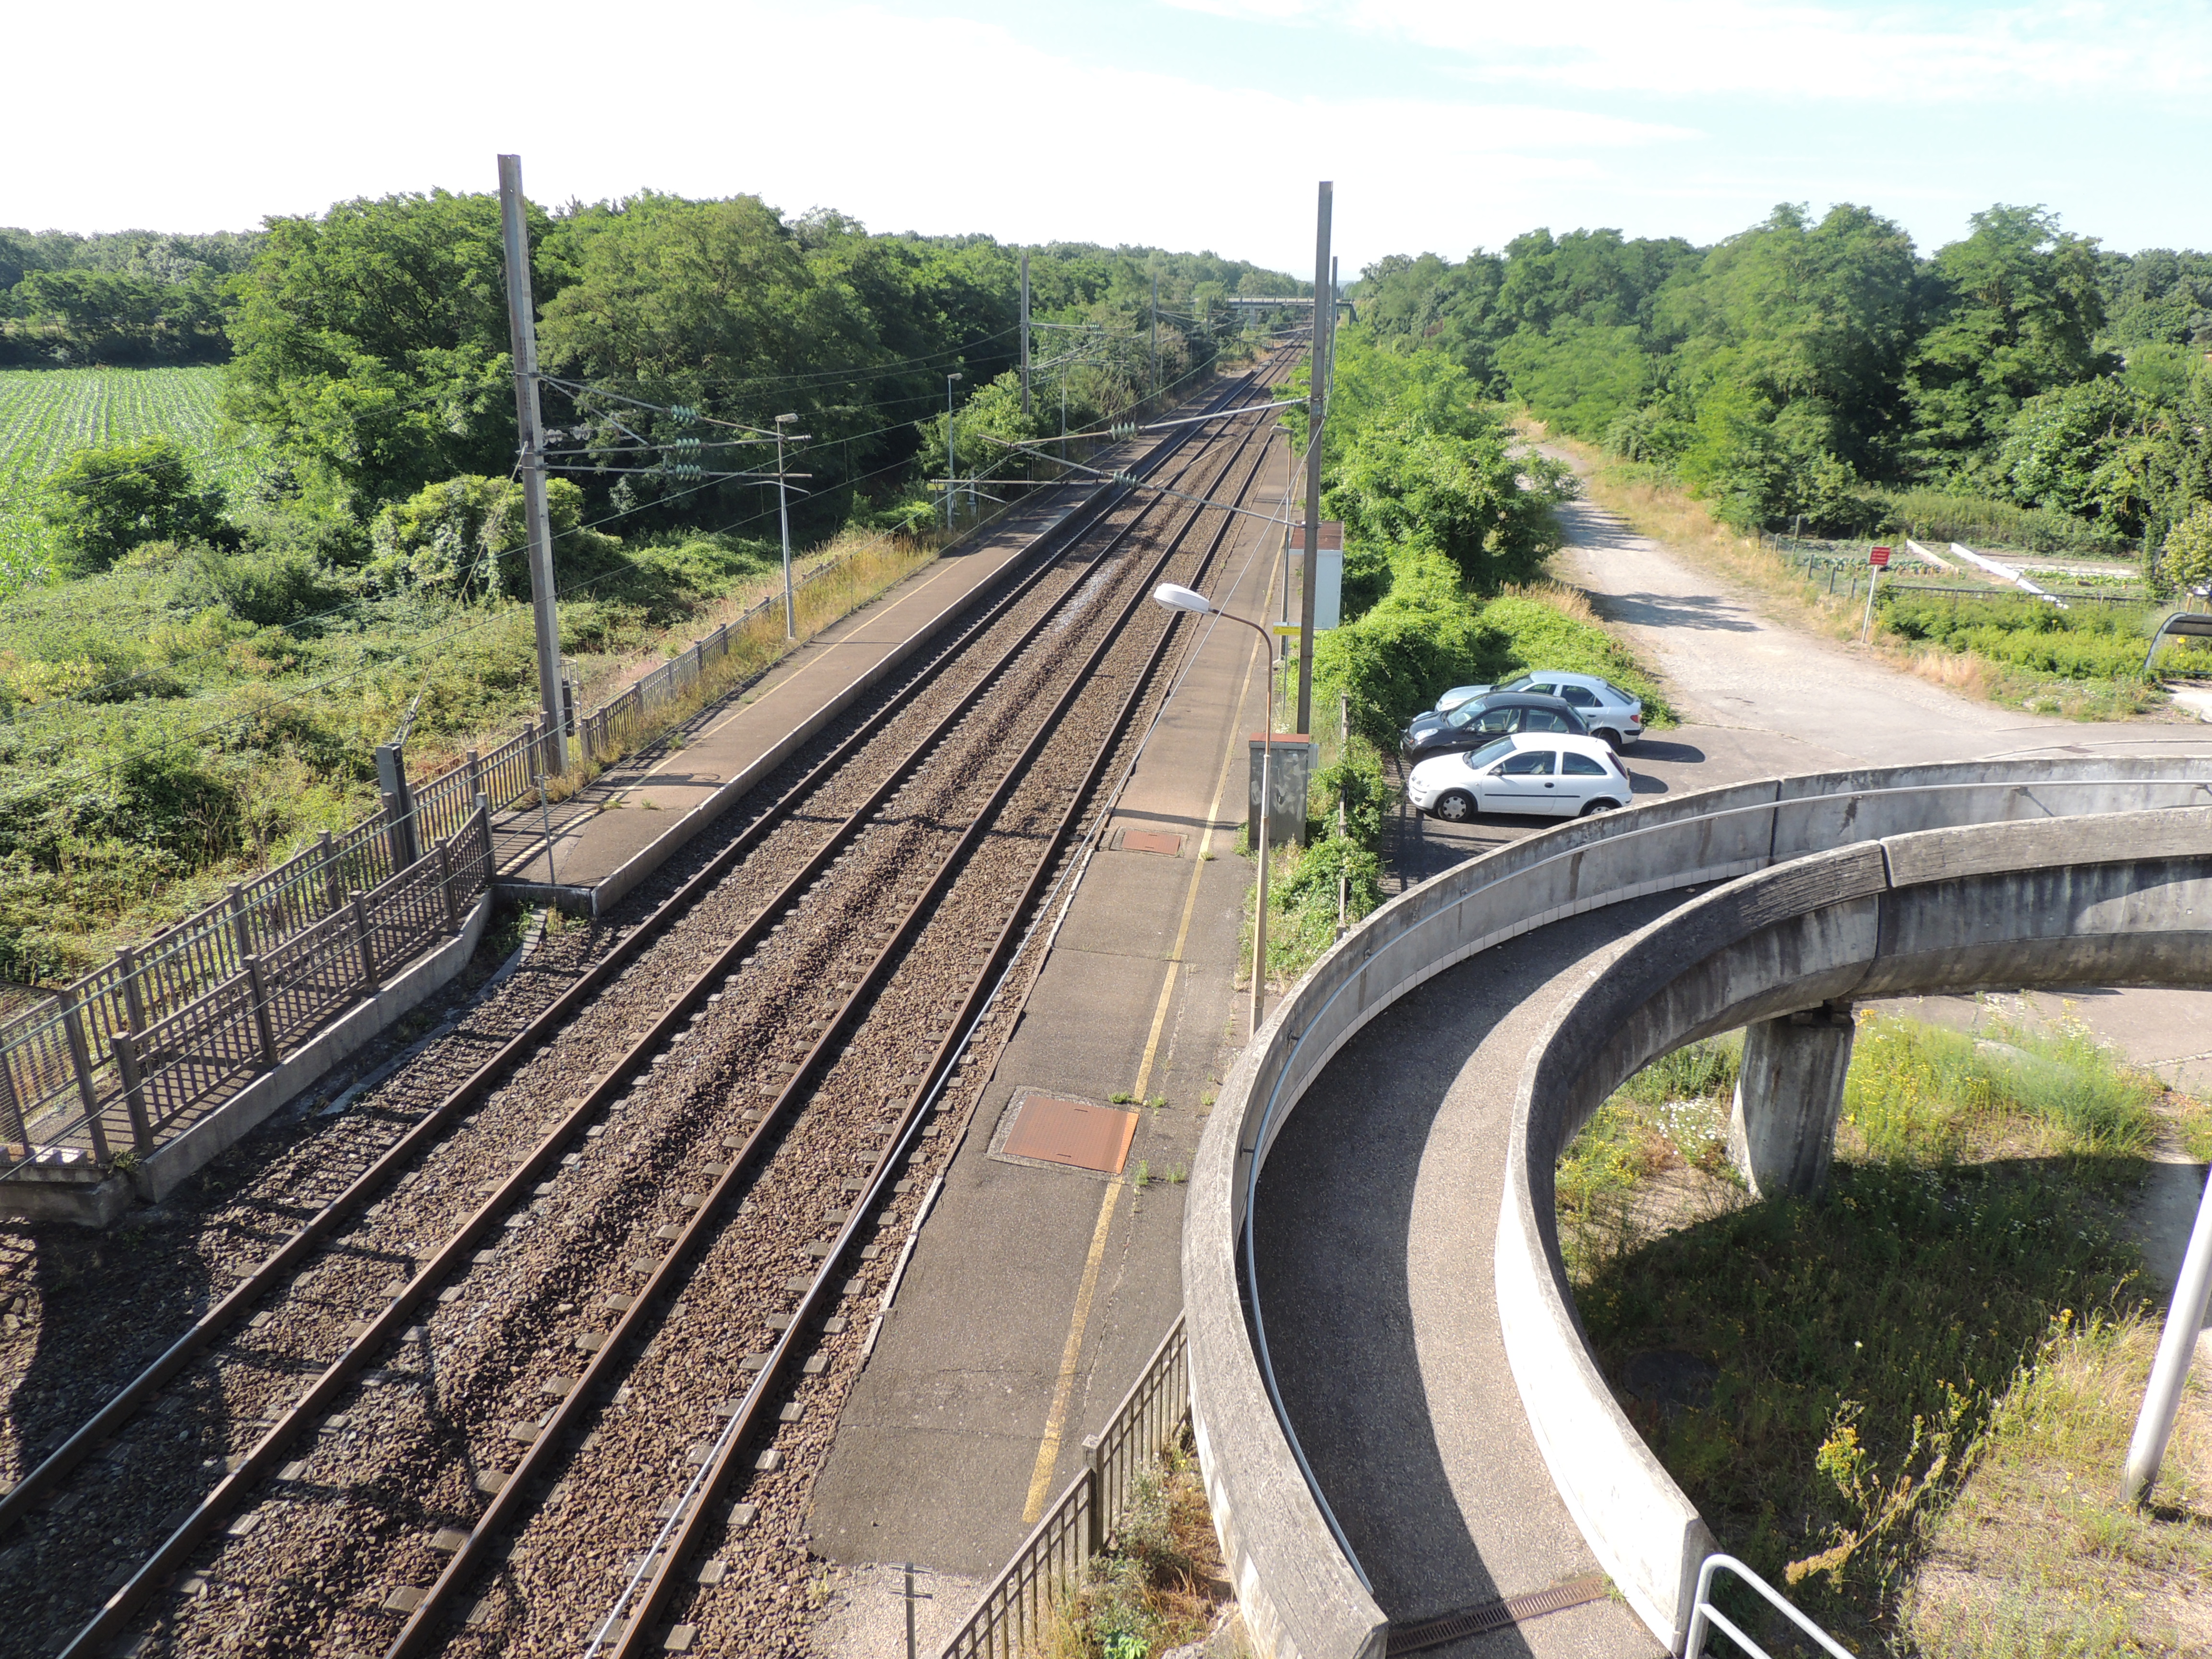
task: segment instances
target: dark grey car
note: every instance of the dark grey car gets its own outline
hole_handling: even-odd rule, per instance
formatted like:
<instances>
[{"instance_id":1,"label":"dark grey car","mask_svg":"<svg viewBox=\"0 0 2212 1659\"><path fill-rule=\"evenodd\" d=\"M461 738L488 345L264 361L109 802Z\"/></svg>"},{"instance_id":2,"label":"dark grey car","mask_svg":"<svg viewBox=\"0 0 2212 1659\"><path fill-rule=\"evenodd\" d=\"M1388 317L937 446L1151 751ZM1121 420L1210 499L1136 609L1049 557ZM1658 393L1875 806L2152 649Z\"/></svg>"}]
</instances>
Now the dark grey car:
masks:
<instances>
[{"instance_id":1,"label":"dark grey car","mask_svg":"<svg viewBox=\"0 0 2212 1659\"><path fill-rule=\"evenodd\" d=\"M1477 749L1504 736L1522 732L1547 732L1589 736L1589 729L1577 711L1558 696L1527 693L1492 692L1465 702L1444 714L1424 714L1413 721L1401 738L1401 754L1411 763L1440 755Z\"/></svg>"}]
</instances>

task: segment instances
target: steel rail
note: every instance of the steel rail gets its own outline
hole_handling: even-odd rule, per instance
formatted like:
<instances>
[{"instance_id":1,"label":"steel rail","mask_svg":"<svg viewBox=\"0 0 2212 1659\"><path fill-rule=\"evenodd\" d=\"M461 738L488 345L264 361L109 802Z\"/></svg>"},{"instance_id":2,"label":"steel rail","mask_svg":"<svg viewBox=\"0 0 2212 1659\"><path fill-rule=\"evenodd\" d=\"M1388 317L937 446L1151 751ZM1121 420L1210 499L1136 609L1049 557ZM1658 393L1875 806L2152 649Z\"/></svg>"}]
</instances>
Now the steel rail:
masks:
<instances>
[{"instance_id":1,"label":"steel rail","mask_svg":"<svg viewBox=\"0 0 2212 1659\"><path fill-rule=\"evenodd\" d=\"M617 946L499 1050L302 1228L0 1504L0 1517L21 1515L239 1317L436 1139L439 1132L543 1042L551 1037L650 941L688 911L804 799L909 703L964 648L1044 578L1070 541L1089 532L1111 507L1089 502L1039 538L1038 564L931 664L621 941ZM643 1057L663 1044L716 980L726 976L838 850L865 826L860 821L989 689L1012 660L1082 587L1079 582L992 665L804 866L726 948L526 1157L511 1177L270 1430L64 1649L64 1656L90 1653L120 1628L277 1461L308 1418L318 1415L404 1324L434 1285L558 1157L561 1148L618 1093ZM1147 470L1180 452L1182 442L1171 438L1146 457ZM1114 536L1116 543L1145 521L1149 501Z\"/></svg>"},{"instance_id":2,"label":"steel rail","mask_svg":"<svg viewBox=\"0 0 2212 1659\"><path fill-rule=\"evenodd\" d=\"M1129 617L1149 592L1150 580L1176 553L1195 514L1188 516L1031 737L836 1011L662 1255L500 1487L467 1537L414 1608L386 1651L386 1659L406 1659L422 1652L461 1590L493 1553L495 1541L523 1511L523 1496L568 1449L569 1437L617 1366L628 1366L630 1345L639 1329L680 1293L679 1281L692 1254L725 1224L717 1218L727 1199L744 1185L786 1119L795 1115L860 1009L872 999L994 820L1098 661L1118 641ZM854 833L893 792L907 771L903 764L848 822ZM977 695L1054 619L1059 607L1039 620L980 684ZM827 847L785 890L794 899L836 849ZM910 758L918 761L950 730L957 716L950 716L916 745ZM762 929L793 906L781 902L763 909L755 925ZM1143 523L1142 513L1113 536L1101 558ZM756 941L742 939L725 957L733 963ZM702 977L699 988L727 969L720 966Z\"/></svg>"},{"instance_id":3,"label":"steel rail","mask_svg":"<svg viewBox=\"0 0 2212 1659\"><path fill-rule=\"evenodd\" d=\"M800 801L928 686L948 664L1043 579L1066 542L1088 532L1114 503L1086 501L1043 535L1024 560L1046 555L911 681L780 798L712 861L623 938L605 957L502 1046L336 1197L310 1218L79 1429L0 1498L0 1536L97 1448L122 1429L137 1408L289 1273L307 1253L351 1218L460 1113L547 1038L658 935L707 893ZM1171 440L1145 458L1147 469L1181 447Z\"/></svg>"},{"instance_id":4,"label":"steel rail","mask_svg":"<svg viewBox=\"0 0 2212 1659\"><path fill-rule=\"evenodd\" d=\"M1026 913L1039 897L1175 638L1179 616L1163 629L1113 720L1109 735L1085 773L968 994L861 1194L856 1198L821 1266L719 1441L696 1496L674 1519L677 1535L665 1547L651 1552L652 1579L614 1648L615 1659L643 1659L653 1650L647 1635L665 1614L681 1565L698 1552L741 1452L753 1438L767 1401L784 1379L800 1336L836 1298L830 1293L866 1218L877 1211L958 1055L972 1037L974 1022L999 990L994 974L1012 969L1011 947L1017 944ZM1129 621L1150 599L1152 585L1207 507L1188 514L1170 547L1133 594L1110 630L1038 728L997 792L1003 795L1018 769L1030 764ZM1242 501L1263 468L1273 434L1246 432L1219 475L1224 479L1256 435L1261 447L1234 496ZM1237 518L1224 511L1193 574L1194 584L1204 580ZM386 1659L406 1659L396 1648Z\"/></svg>"}]
</instances>

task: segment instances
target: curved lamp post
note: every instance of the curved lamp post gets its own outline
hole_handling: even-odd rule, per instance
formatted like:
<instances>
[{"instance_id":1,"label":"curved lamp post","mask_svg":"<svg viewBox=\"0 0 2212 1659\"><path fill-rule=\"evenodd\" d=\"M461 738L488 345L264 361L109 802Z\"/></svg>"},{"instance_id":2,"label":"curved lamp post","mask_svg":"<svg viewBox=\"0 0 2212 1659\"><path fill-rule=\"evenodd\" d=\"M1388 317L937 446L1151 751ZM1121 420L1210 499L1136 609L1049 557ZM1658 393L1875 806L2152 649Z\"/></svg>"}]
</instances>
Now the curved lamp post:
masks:
<instances>
[{"instance_id":1,"label":"curved lamp post","mask_svg":"<svg viewBox=\"0 0 2212 1659\"><path fill-rule=\"evenodd\" d=\"M1202 592L1178 585L1165 582L1156 589L1152 598L1164 608L1195 614L1218 616L1251 628L1261 639L1269 672L1264 733L1258 855L1259 874L1251 989L1250 1031L1255 1038L1263 1016L1267 952L1267 915L1269 884L1269 848L1271 840L1273 720L1275 667L1273 640L1260 623L1217 610Z\"/></svg>"}]
</instances>

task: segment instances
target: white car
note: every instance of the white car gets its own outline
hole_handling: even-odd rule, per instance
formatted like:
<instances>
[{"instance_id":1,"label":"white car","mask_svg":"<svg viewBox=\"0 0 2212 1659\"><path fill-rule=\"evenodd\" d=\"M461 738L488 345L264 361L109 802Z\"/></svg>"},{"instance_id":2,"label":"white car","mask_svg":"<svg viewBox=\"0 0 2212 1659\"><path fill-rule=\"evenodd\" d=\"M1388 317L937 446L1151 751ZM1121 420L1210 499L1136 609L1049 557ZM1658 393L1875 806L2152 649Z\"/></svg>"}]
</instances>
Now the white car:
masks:
<instances>
[{"instance_id":1,"label":"white car","mask_svg":"<svg viewBox=\"0 0 2212 1659\"><path fill-rule=\"evenodd\" d=\"M1452 823L1464 822L1480 812L1574 817L1627 805L1633 788L1625 766L1606 742L1597 738L1547 732L1510 734L1476 750L1439 757L1417 764L1407 775L1407 796L1418 811Z\"/></svg>"},{"instance_id":2,"label":"white car","mask_svg":"<svg viewBox=\"0 0 2212 1659\"><path fill-rule=\"evenodd\" d=\"M1470 698L1496 690L1559 696L1575 709L1592 735L1609 739L1616 750L1635 744L1644 733L1643 707L1639 698L1600 677L1560 671L1530 671L1497 686L1462 686L1450 689L1437 700L1433 713L1443 715Z\"/></svg>"}]
</instances>

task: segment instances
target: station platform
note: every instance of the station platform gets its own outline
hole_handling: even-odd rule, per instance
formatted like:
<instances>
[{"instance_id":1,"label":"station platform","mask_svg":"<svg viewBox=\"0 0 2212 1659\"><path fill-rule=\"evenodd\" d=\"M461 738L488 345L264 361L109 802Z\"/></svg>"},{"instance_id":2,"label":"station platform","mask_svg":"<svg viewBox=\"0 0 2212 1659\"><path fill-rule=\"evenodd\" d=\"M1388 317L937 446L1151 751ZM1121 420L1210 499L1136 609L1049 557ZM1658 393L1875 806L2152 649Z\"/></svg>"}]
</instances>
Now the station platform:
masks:
<instances>
[{"instance_id":1,"label":"station platform","mask_svg":"<svg viewBox=\"0 0 2212 1659\"><path fill-rule=\"evenodd\" d=\"M1083 1437L1101 1427L1180 1312L1183 1182L1218 1083L1245 1033L1248 998L1234 991L1248 864L1233 852L1246 809L1246 735L1262 721L1267 672L1261 641L1245 626L1216 622L1179 660L1180 678L1105 823L1013 1030L994 1066L866 1365L843 1407L832 1453L814 1491L811 1548L848 1569L839 1595L882 1600L898 1581L868 1565L916 1563L937 1600L921 1607L922 1637L941 1636L973 1606L973 1580L995 1572L1080 1466ZM1009 1155L1003 1145L1012 1116L1034 1092L1139 1113L1120 1176L1110 1176ZM1229 613L1263 621L1273 615L1277 538L1261 520L1239 519L1207 590ZM833 1628L872 1631L902 1608L841 1608ZM1251 499L1279 499L1285 461L1279 440ZM858 1634L836 1652L869 1646Z\"/></svg>"},{"instance_id":2,"label":"station platform","mask_svg":"<svg viewBox=\"0 0 2212 1659\"><path fill-rule=\"evenodd\" d=\"M1042 489L882 594L799 645L750 684L708 706L547 811L535 805L516 807L494 819L495 879L503 894L597 916L607 911L803 744L962 616L997 577L1097 495L1091 488Z\"/></svg>"}]
</instances>

